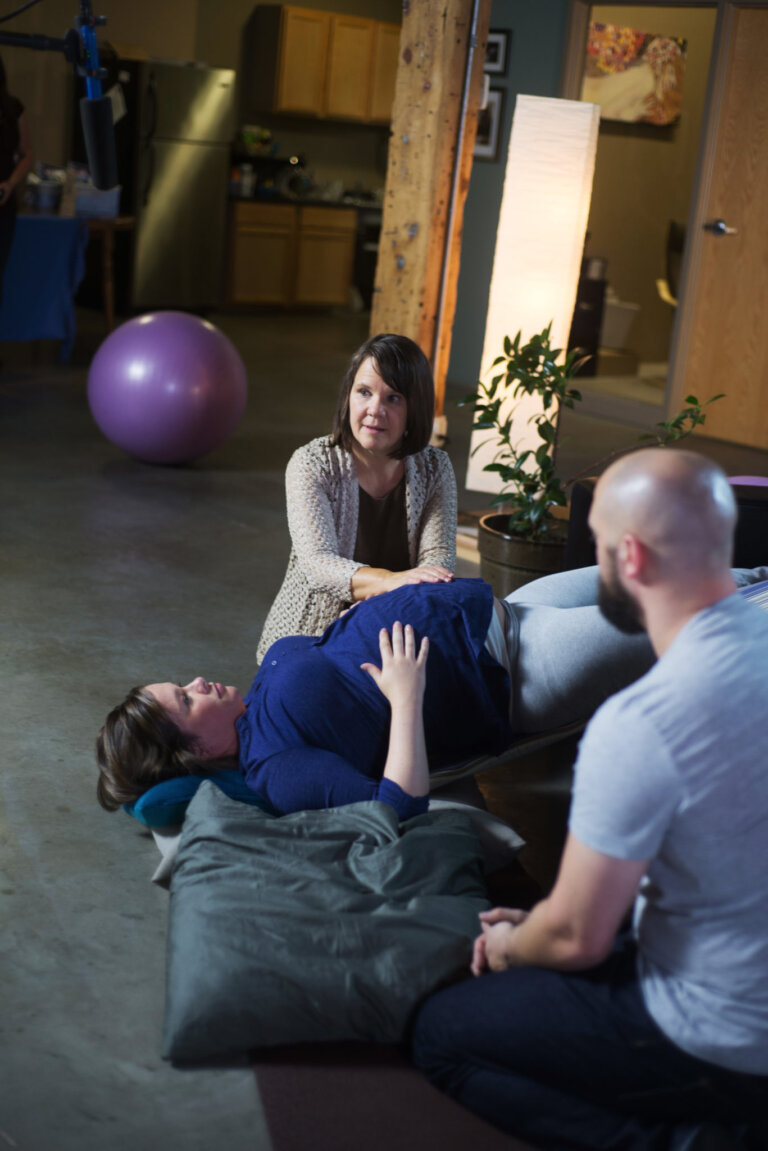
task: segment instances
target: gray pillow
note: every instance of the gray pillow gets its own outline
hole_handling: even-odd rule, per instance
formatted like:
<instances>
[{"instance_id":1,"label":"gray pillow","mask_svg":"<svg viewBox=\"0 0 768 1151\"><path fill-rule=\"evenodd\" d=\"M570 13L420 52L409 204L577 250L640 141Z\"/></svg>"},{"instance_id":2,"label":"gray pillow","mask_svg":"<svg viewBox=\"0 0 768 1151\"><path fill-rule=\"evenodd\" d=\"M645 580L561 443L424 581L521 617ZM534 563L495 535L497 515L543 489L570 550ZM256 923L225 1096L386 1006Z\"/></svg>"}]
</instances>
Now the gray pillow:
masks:
<instances>
[{"instance_id":1,"label":"gray pillow","mask_svg":"<svg viewBox=\"0 0 768 1151\"><path fill-rule=\"evenodd\" d=\"M488 875L509 865L525 842L506 822L486 810L467 803L462 800L431 798L430 811L455 810L465 812L481 846L484 874ZM181 834L181 825L167 828L152 828L151 833L161 855L161 861L156 867L151 878L154 883L166 889L170 889L170 882L177 855Z\"/></svg>"},{"instance_id":2,"label":"gray pillow","mask_svg":"<svg viewBox=\"0 0 768 1151\"><path fill-rule=\"evenodd\" d=\"M373 801L330 810L301 812L278 818L232 800L205 781L187 810L171 886L163 1056L175 1063L205 1063L280 1044L351 1039L389 1043L403 1039L415 1007L435 988L466 975L480 910L488 908L478 841L465 814L454 811L430 813L400 825L391 806Z\"/></svg>"}]
</instances>

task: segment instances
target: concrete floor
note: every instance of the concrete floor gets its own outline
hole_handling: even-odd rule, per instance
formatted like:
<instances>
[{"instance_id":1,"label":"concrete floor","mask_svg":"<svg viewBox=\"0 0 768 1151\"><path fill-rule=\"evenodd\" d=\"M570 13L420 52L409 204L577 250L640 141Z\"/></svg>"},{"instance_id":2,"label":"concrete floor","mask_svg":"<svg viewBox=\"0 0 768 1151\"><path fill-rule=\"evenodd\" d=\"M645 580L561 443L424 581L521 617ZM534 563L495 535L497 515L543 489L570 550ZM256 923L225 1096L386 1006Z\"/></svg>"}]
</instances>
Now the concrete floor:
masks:
<instances>
[{"instance_id":1,"label":"concrete floor","mask_svg":"<svg viewBox=\"0 0 768 1151\"><path fill-rule=\"evenodd\" d=\"M149 882L158 857L153 841L122 813L108 815L95 803L94 737L108 709L135 683L204 675L247 687L253 675L255 644L287 559L289 543L284 511L283 471L292 449L329 428L338 383L349 355L367 335L367 315L212 317L232 338L249 367L250 391L247 415L229 443L189 467L165 468L134 462L104 439L92 421L86 400L87 364L101 337L98 318L83 312L72 364L60 368L49 346L6 345L0 378L0 474L2 478L2 701L3 763L0 772L0 1028L0 1145L33 1151L165 1151L169 1148L268 1151L270 1146L253 1077L247 1072L177 1072L160 1061L167 893ZM522 771L483 782L488 797L526 835L543 849L557 839L567 794L555 779ZM588 405L564 426L563 475L636 438L639 429L590 414ZM465 381L449 390L449 446L461 485L465 465L469 416L452 405L473 383ZM715 446L712 452L734 470L765 470L766 454ZM460 491L463 511L484 507L486 497ZM477 574L470 562L460 574Z\"/></svg>"}]
</instances>

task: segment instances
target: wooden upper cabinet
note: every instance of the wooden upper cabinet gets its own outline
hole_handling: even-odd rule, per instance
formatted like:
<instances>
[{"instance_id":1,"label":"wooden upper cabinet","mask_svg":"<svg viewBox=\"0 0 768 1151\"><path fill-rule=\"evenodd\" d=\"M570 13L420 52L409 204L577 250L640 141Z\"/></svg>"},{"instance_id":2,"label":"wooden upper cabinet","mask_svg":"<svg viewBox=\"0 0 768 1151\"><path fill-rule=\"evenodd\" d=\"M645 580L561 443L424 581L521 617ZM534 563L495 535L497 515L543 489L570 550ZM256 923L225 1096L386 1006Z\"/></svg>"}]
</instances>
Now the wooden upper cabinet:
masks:
<instances>
[{"instance_id":1,"label":"wooden upper cabinet","mask_svg":"<svg viewBox=\"0 0 768 1151\"><path fill-rule=\"evenodd\" d=\"M249 115L264 111L370 123L388 123L391 116L398 59L400 27L377 20L290 5L256 5L244 28L244 59L248 62L242 73Z\"/></svg>"},{"instance_id":2,"label":"wooden upper cabinet","mask_svg":"<svg viewBox=\"0 0 768 1151\"><path fill-rule=\"evenodd\" d=\"M281 10L278 62L275 92L274 111L316 115L322 115L324 102L325 84L332 16L327 12L284 5Z\"/></svg>"},{"instance_id":3,"label":"wooden upper cabinet","mask_svg":"<svg viewBox=\"0 0 768 1151\"><path fill-rule=\"evenodd\" d=\"M371 80L375 25L373 20L359 17L333 14L331 18L331 30L328 62L325 110L327 116L364 121L368 118L368 96Z\"/></svg>"},{"instance_id":4,"label":"wooden upper cabinet","mask_svg":"<svg viewBox=\"0 0 768 1151\"><path fill-rule=\"evenodd\" d=\"M400 25L375 22L371 79L369 94L368 119L375 122L390 123L395 92L396 77L399 60Z\"/></svg>"}]
</instances>

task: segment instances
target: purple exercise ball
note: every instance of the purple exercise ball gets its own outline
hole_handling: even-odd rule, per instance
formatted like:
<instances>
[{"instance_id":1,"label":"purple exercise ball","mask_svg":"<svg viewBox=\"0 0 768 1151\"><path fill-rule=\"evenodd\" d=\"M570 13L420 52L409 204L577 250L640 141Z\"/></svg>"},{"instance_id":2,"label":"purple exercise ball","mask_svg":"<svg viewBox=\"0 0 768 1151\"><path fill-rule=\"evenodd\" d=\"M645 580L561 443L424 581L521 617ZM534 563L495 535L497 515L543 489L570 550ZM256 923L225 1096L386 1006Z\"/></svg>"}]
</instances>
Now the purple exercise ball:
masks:
<instances>
[{"instance_id":1,"label":"purple exercise ball","mask_svg":"<svg viewBox=\"0 0 768 1151\"><path fill-rule=\"evenodd\" d=\"M198 458L225 442L237 426L245 410L247 395L247 374L242 359L228 338L211 323L187 313L169 311L146 314L123 323L103 341L92 361L88 378L88 400L94 419L105 436L117 446L142 461L160 464L177 464Z\"/></svg>"}]
</instances>

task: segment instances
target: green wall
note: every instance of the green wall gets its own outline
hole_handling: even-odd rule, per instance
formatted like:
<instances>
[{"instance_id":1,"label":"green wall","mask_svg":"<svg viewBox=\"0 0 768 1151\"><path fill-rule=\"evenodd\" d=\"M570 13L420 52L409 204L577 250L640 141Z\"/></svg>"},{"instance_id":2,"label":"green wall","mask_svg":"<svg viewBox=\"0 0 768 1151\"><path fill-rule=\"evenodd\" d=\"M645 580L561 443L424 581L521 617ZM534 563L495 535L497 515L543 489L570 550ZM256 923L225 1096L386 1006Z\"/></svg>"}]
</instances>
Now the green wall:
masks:
<instances>
[{"instance_id":1,"label":"green wall","mask_svg":"<svg viewBox=\"0 0 768 1151\"><path fill-rule=\"evenodd\" d=\"M475 160L465 207L461 260L448 381L473 388L479 376L497 222L501 204L505 164L516 93L544 96L558 96L568 0L493 0L490 29L508 30L511 34L506 73L503 77L491 77L491 85L505 88L502 130L498 161Z\"/></svg>"}]
</instances>

